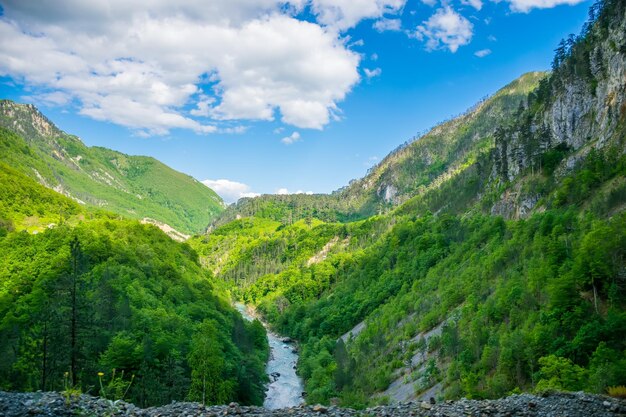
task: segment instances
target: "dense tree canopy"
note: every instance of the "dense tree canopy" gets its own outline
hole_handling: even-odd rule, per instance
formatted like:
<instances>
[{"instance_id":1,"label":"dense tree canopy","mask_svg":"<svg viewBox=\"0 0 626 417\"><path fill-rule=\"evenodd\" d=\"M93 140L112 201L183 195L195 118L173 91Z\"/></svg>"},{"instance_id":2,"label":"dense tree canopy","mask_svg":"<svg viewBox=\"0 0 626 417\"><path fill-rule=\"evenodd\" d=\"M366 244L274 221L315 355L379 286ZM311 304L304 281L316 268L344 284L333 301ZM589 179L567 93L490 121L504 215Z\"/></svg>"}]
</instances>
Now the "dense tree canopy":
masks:
<instances>
[{"instance_id":1,"label":"dense tree canopy","mask_svg":"<svg viewBox=\"0 0 626 417\"><path fill-rule=\"evenodd\" d=\"M248 323L231 307L223 294L215 288L213 275L199 265L197 254L188 245L175 242L154 226L94 213L87 213L71 201L2 165L3 192L0 196L3 224L0 244L0 388L14 390L61 390L73 387L95 394L101 394L102 380L109 386L127 385L127 398L141 405L155 405L188 398L213 403L233 401L252 404L262 404L266 377L264 371L268 348L264 330L258 322ZM39 220L62 219L33 235L21 230L36 216ZM203 385L209 379L213 385Z\"/></svg>"}]
</instances>

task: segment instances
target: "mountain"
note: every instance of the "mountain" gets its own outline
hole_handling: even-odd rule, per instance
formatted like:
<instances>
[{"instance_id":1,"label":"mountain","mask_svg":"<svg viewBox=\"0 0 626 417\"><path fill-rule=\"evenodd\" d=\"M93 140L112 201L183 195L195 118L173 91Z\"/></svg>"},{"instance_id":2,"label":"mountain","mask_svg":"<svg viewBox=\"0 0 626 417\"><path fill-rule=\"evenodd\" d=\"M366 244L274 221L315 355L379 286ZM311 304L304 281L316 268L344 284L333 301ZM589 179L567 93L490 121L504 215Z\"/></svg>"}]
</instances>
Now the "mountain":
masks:
<instances>
[{"instance_id":1,"label":"mountain","mask_svg":"<svg viewBox=\"0 0 626 417\"><path fill-rule=\"evenodd\" d=\"M417 399L494 398L521 391L580 390L605 393L609 387L626 384L626 84L626 1L609 0L595 3L580 36L567 38L557 47L552 73L531 73L520 78L463 115L438 126L424 136L398 148L360 180L329 196L269 196L243 200L220 215L207 235L189 240L204 266L231 287L232 294L255 306L276 329L300 341L299 371L305 380L308 402L335 403L353 407Z\"/></svg>"},{"instance_id":2,"label":"mountain","mask_svg":"<svg viewBox=\"0 0 626 417\"><path fill-rule=\"evenodd\" d=\"M212 274L201 267L197 255L188 245L174 241L155 226L90 209L46 187L0 161L0 338L0 389L15 391L57 390L65 393L68 403L82 391L112 399L126 398L144 406L162 405L186 399L211 403L262 404L267 377L264 371L269 351L264 329L260 322L248 322L229 304L226 294Z\"/></svg>"},{"instance_id":3,"label":"mountain","mask_svg":"<svg viewBox=\"0 0 626 417\"><path fill-rule=\"evenodd\" d=\"M172 169L153 158L140 156L131 156L101 147L86 147L79 138L62 132L32 105L18 104L8 100L0 100L0 160L36 180L42 184L69 197L82 204L108 210L130 218L142 219L147 218L170 226L180 232L190 234L203 231L212 219L223 210L223 202L217 194L193 178Z\"/></svg>"},{"instance_id":4,"label":"mountain","mask_svg":"<svg viewBox=\"0 0 626 417\"><path fill-rule=\"evenodd\" d=\"M546 77L545 73L535 72L526 74L477 104L462 115L440 124L422 136L407 142L392 152L360 179L351 181L349 185L340 189L329 195L286 195L282 196L266 195L255 198L243 198L219 215L213 223L214 228L242 216L257 216L290 223L311 216L326 221L354 221L393 209L416 195L421 195L457 175L463 170L475 163L478 157L495 149L497 127L511 122L528 98L528 94L538 86L540 81Z\"/></svg>"},{"instance_id":5,"label":"mountain","mask_svg":"<svg viewBox=\"0 0 626 417\"><path fill-rule=\"evenodd\" d=\"M263 369L269 353L261 322L247 323L227 302L229 296L253 305L275 330L298 341L298 370L305 382L307 402L364 408L369 405L421 399L494 398L520 392L585 391L600 393L619 392L626 383L626 53L626 0L604 0L593 5L581 35L568 38L557 47L552 73L528 73L468 111L395 150L363 178L330 195L265 196L242 200L216 218L207 201L221 202L204 186L149 159L84 146L78 139L60 131L32 107L2 101L0 189L0 388L12 390L63 389L68 397L82 388L119 398L125 395L142 406L183 399L260 404L266 380ZM208 232L179 244L153 225L119 217L110 211L138 218L148 217L184 231L198 230L214 218Z\"/></svg>"}]
</instances>

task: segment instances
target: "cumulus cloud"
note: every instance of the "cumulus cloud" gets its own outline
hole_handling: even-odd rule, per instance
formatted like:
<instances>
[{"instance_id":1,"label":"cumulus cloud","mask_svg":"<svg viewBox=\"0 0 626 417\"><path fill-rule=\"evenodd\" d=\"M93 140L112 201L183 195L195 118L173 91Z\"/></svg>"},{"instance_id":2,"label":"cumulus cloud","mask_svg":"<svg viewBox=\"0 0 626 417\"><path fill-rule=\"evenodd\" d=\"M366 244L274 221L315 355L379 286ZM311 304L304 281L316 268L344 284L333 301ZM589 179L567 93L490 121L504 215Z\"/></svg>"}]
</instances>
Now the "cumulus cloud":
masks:
<instances>
[{"instance_id":1,"label":"cumulus cloud","mask_svg":"<svg viewBox=\"0 0 626 417\"><path fill-rule=\"evenodd\" d=\"M535 8L542 9L548 8L552 8L561 5L576 5L584 0L506 0L510 3L510 7L512 11L517 12L527 13L531 10Z\"/></svg>"},{"instance_id":2,"label":"cumulus cloud","mask_svg":"<svg viewBox=\"0 0 626 417\"><path fill-rule=\"evenodd\" d=\"M363 164L363 165L369 168L370 167L374 166L379 160L378 156L370 156Z\"/></svg>"},{"instance_id":3,"label":"cumulus cloud","mask_svg":"<svg viewBox=\"0 0 626 417\"><path fill-rule=\"evenodd\" d=\"M482 9L483 4L481 0L461 0L461 4L466 5L468 5L474 8L479 11Z\"/></svg>"},{"instance_id":4,"label":"cumulus cloud","mask_svg":"<svg viewBox=\"0 0 626 417\"><path fill-rule=\"evenodd\" d=\"M235 202L240 198L247 197L255 197L261 195L258 193L254 193L247 184L226 179L220 179L214 180L208 179L201 182L212 189L228 204Z\"/></svg>"},{"instance_id":5,"label":"cumulus cloud","mask_svg":"<svg viewBox=\"0 0 626 417\"><path fill-rule=\"evenodd\" d=\"M364 72L367 78L370 79L381 75L382 71L380 68L371 69L365 68L364 67Z\"/></svg>"},{"instance_id":6,"label":"cumulus cloud","mask_svg":"<svg viewBox=\"0 0 626 417\"><path fill-rule=\"evenodd\" d=\"M300 140L301 138L300 133L296 131L295 130L292 134L281 139L281 142L287 145L290 145Z\"/></svg>"},{"instance_id":7,"label":"cumulus cloud","mask_svg":"<svg viewBox=\"0 0 626 417\"><path fill-rule=\"evenodd\" d=\"M331 2L327 0L291 0L287 8L282 0L225 0L172 2L168 0L135 1L117 0L41 0L36 3L14 0L3 1L4 14L0 18L0 75L11 77L48 94L59 93L65 95L49 96L53 100L70 100L78 105L80 113L94 119L110 121L149 134L165 134L172 128L190 129L200 133L220 132L219 125L223 120L272 120L279 117L282 122L303 128L321 129L332 120L338 106L359 80L360 56L349 49L339 32L356 24L364 18L379 18L383 13L400 10L405 0L368 0ZM310 3L320 24L297 19L292 15Z\"/></svg>"},{"instance_id":8,"label":"cumulus cloud","mask_svg":"<svg viewBox=\"0 0 626 417\"><path fill-rule=\"evenodd\" d=\"M489 49L483 49L475 52L474 55L480 58L486 57L486 56L491 54L493 52Z\"/></svg>"},{"instance_id":9,"label":"cumulus cloud","mask_svg":"<svg viewBox=\"0 0 626 417\"><path fill-rule=\"evenodd\" d=\"M473 26L471 22L456 12L450 6L446 6L437 10L429 19L418 26L414 36L418 39L426 41L426 49L431 51L438 49L447 48L454 54L460 46L466 45L470 42L473 35Z\"/></svg>"},{"instance_id":10,"label":"cumulus cloud","mask_svg":"<svg viewBox=\"0 0 626 417\"><path fill-rule=\"evenodd\" d=\"M312 195L313 193L313 191L308 191L298 190L294 192L290 192L287 188L280 188L276 190L275 194L281 195L298 194L303 194Z\"/></svg>"},{"instance_id":11,"label":"cumulus cloud","mask_svg":"<svg viewBox=\"0 0 626 417\"><path fill-rule=\"evenodd\" d=\"M312 0L312 10L317 16L318 22L334 30L343 31L355 26L362 20L367 19L379 18L386 14L393 15L399 13L405 5L406 0Z\"/></svg>"},{"instance_id":12,"label":"cumulus cloud","mask_svg":"<svg viewBox=\"0 0 626 417\"><path fill-rule=\"evenodd\" d=\"M392 31L401 31L402 27L401 19L395 18L396 19L383 18L374 22L373 28L379 32Z\"/></svg>"},{"instance_id":13,"label":"cumulus cloud","mask_svg":"<svg viewBox=\"0 0 626 417\"><path fill-rule=\"evenodd\" d=\"M24 97L25 101L32 100L36 103L41 103L45 105L53 105L61 106L69 104L71 101L71 96L67 94L60 91L56 91L51 93L46 93L36 94L32 96L28 97Z\"/></svg>"}]
</instances>

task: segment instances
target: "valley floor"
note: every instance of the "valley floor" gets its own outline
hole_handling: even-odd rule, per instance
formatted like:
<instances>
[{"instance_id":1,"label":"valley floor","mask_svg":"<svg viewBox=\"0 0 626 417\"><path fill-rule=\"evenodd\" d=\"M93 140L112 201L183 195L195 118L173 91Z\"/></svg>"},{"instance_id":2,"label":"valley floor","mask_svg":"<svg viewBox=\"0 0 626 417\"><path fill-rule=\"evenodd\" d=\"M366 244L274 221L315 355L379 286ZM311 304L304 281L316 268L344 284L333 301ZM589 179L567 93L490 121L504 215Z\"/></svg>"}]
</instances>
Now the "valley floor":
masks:
<instances>
[{"instance_id":1,"label":"valley floor","mask_svg":"<svg viewBox=\"0 0 626 417\"><path fill-rule=\"evenodd\" d=\"M554 417L558 416L581 417L609 417L626 415L626 401L603 396L581 393L556 393L540 396L525 394L512 396L497 400L485 400L481 401L469 400L449 401L432 405L428 403L409 403L376 407L360 411L335 407L311 406L302 406L284 409L270 410L260 407L245 407L232 403L227 406L203 406L197 403L174 402L166 406L141 409L131 404L120 401L112 401L86 395L74 398L68 403L63 395L55 392L37 393L10 393L0 391L0 415L8 417L37 416L73 416L77 415L100 416L144 416L148 417L191 416L215 416L232 415L268 417L288 416L293 417L317 417L324 415L337 417L404 416L420 417L433 416L503 416Z\"/></svg>"}]
</instances>

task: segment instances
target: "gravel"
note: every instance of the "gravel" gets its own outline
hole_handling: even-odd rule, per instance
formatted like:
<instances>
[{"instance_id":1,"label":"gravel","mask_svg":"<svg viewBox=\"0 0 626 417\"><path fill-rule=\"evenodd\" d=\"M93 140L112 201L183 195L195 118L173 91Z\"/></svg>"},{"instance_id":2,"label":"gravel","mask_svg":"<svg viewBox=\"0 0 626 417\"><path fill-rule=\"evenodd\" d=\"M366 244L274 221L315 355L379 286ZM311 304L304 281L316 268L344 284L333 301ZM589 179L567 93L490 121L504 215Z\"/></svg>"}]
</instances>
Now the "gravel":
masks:
<instances>
[{"instance_id":1,"label":"gravel","mask_svg":"<svg viewBox=\"0 0 626 417\"><path fill-rule=\"evenodd\" d=\"M552 393L541 396L527 394L515 395L501 399L480 401L463 399L458 401L449 401L433 404L429 402L409 403L374 407L364 410L356 410L331 406L313 405L274 410L251 406L240 406L235 403L219 406L204 406L198 403L178 402L162 406L143 409L122 401L112 401L101 398L84 395L68 400L61 394L56 392L12 393L0 391L0 416L5 417L58 416L105 416L188 417L199 416L214 417L231 415L242 416L277 417L281 416L298 417L372 417L376 416L439 417L511 417L515 416L560 417L603 417L626 416L626 401L608 397L583 393Z\"/></svg>"}]
</instances>

